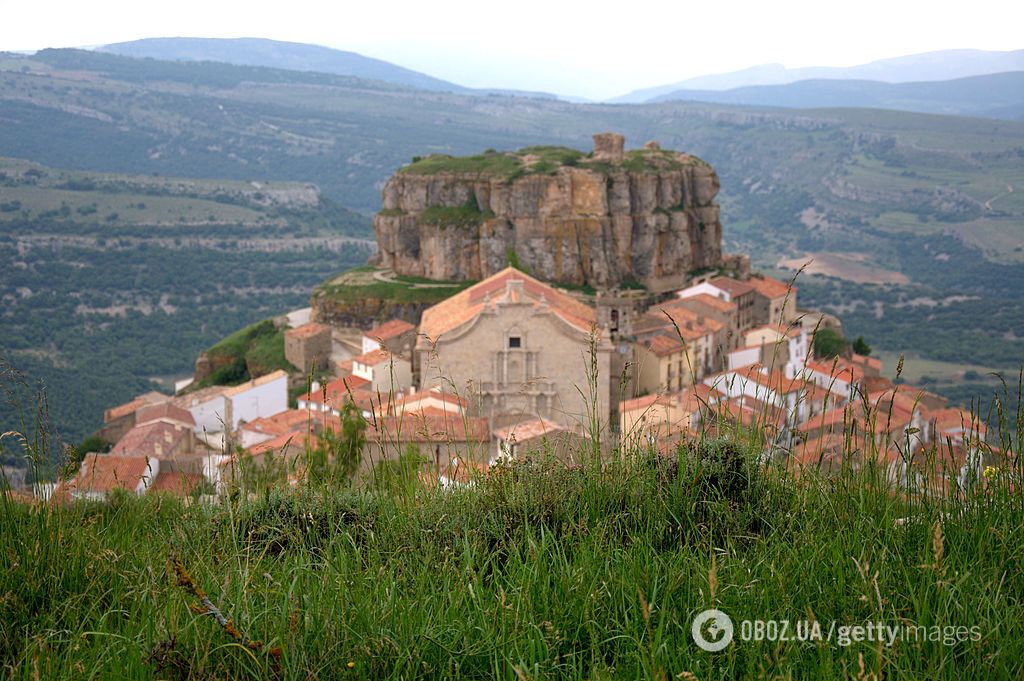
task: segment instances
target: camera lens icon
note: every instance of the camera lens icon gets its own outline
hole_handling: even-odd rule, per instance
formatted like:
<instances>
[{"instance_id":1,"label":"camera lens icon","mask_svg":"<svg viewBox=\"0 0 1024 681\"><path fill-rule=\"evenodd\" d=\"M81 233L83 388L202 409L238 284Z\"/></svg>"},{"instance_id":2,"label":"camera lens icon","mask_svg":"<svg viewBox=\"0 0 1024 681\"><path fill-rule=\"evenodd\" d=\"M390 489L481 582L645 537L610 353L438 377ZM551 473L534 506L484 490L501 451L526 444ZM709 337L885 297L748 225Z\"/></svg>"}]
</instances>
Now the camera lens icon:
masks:
<instances>
[{"instance_id":1,"label":"camera lens icon","mask_svg":"<svg viewBox=\"0 0 1024 681\"><path fill-rule=\"evenodd\" d=\"M726 613L716 609L709 609L703 611L696 616L692 624L691 631L692 637L696 644L702 649L709 652L721 651L729 645L733 639L734 627L732 620Z\"/></svg>"}]
</instances>

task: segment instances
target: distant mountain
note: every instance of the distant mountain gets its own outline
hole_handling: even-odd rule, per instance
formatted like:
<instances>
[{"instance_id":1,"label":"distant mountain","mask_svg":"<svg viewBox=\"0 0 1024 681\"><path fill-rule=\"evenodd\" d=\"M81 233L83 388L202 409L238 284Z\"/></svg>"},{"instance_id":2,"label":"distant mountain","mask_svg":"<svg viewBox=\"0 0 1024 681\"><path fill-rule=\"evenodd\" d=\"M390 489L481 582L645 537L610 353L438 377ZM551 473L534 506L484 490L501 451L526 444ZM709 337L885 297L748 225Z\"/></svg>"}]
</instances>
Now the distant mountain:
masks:
<instances>
[{"instance_id":1,"label":"distant mountain","mask_svg":"<svg viewBox=\"0 0 1024 681\"><path fill-rule=\"evenodd\" d=\"M381 60L346 51L315 45L256 38L223 39L215 38L165 37L144 39L101 46L95 50L123 56L171 61L210 61L237 65L267 67L285 70L324 73L379 81L423 90L482 95L498 95L550 99L558 99L557 95L548 93L494 88L482 89L469 88Z\"/></svg>"},{"instance_id":2,"label":"distant mountain","mask_svg":"<svg viewBox=\"0 0 1024 681\"><path fill-rule=\"evenodd\" d=\"M458 92L467 91L462 86L387 62L358 54L315 45L277 41L257 38L222 39L210 38L169 37L145 39L102 46L97 50L130 57L177 61L210 61L251 66L263 66L289 70L320 72L375 80L427 90Z\"/></svg>"},{"instance_id":3,"label":"distant mountain","mask_svg":"<svg viewBox=\"0 0 1024 681\"><path fill-rule=\"evenodd\" d=\"M702 76L666 85L637 90L608 101L616 103L641 103L681 90L727 90L754 85L778 85L813 79L848 80L871 80L892 83L947 80L973 76L1024 70L1024 50L999 52L967 49L937 51L880 60L852 67L813 67L789 69L780 64L768 64L728 73Z\"/></svg>"},{"instance_id":4,"label":"distant mountain","mask_svg":"<svg viewBox=\"0 0 1024 681\"><path fill-rule=\"evenodd\" d=\"M654 98L651 102L690 101L796 108L865 107L949 115L972 116L1024 121L1024 72L1018 72L969 77L946 81L891 84L877 81L853 80L809 80L783 85L752 86L723 91L701 90L680 90Z\"/></svg>"}]
</instances>

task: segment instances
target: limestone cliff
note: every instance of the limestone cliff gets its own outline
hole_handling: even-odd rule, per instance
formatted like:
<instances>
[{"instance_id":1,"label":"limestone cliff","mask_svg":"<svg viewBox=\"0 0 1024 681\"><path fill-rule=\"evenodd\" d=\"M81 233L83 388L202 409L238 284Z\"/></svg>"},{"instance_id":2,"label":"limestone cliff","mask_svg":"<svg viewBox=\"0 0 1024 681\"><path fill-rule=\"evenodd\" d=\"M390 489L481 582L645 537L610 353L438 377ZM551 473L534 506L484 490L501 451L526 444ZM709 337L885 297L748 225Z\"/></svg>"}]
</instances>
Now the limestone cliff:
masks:
<instances>
[{"instance_id":1,"label":"limestone cliff","mask_svg":"<svg viewBox=\"0 0 1024 681\"><path fill-rule=\"evenodd\" d=\"M433 156L415 161L395 174L383 188L383 209L373 220L383 266L401 274L440 280L479 280L503 269L512 257L534 276L550 281L604 287L638 283L657 293L685 285L689 270L718 266L722 260L719 208L714 199L720 186L717 174L707 163L687 154L662 150L651 142L643 149L624 153L621 135L595 135L595 152L589 154L558 147L535 147L505 154L494 152L467 158Z\"/></svg>"}]
</instances>

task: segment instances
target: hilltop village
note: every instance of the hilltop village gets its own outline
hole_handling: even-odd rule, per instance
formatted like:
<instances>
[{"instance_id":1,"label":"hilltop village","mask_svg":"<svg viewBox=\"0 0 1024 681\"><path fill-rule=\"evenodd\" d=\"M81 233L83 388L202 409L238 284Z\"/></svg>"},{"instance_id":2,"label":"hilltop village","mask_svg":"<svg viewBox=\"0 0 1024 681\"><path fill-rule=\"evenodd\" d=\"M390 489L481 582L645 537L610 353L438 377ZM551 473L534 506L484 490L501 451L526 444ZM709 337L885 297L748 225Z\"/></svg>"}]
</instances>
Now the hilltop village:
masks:
<instances>
[{"instance_id":1,"label":"hilltop village","mask_svg":"<svg viewBox=\"0 0 1024 681\"><path fill-rule=\"evenodd\" d=\"M195 381L172 396L151 392L105 412L102 438L115 444L109 452L87 454L76 476L59 490L71 498L98 498L120 487L135 493L217 494L243 473L285 461L281 483L296 483L308 474L309 452L336 438L357 417L366 437L356 476L370 475L377 466L414 453L425 485L463 485L502 461L544 455L574 462L588 451L609 458L632 446L669 455L686 441L744 427L761 433L767 457L793 469L859 467L875 456L892 483L914 483L927 452L937 444L947 462L946 481L960 481L981 471L985 425L935 394L884 378L879 360L847 350L826 358L814 355L814 335L841 329L839 319L800 307L796 285L751 271L749 257L722 253L715 170L691 155L662 150L655 142L626 153L621 135L597 134L593 153L546 147L466 158L426 157L400 170L384 188L384 207L374 221L380 251L370 266L341 276L314 293L312 306L277 319L289 368L271 371L235 385L211 385L210 357L199 357ZM842 451L860 452L855 460L842 460Z\"/></svg>"}]
</instances>

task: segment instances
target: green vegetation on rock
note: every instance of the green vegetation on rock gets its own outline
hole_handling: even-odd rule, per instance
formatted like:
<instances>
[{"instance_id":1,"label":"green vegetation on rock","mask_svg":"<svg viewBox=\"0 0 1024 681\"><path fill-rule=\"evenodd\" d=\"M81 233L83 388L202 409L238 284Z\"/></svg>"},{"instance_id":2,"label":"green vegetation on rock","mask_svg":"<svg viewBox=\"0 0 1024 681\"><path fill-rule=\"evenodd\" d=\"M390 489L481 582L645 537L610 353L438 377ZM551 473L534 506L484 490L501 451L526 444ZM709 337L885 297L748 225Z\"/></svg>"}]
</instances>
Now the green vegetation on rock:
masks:
<instances>
[{"instance_id":1,"label":"green vegetation on rock","mask_svg":"<svg viewBox=\"0 0 1024 681\"><path fill-rule=\"evenodd\" d=\"M466 228L479 227L485 221L494 217L494 213L489 209L481 211L475 199L470 198L462 206L449 206L435 205L427 208L419 215L419 221L425 224L432 225L442 228L449 227Z\"/></svg>"}]
</instances>

